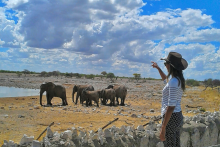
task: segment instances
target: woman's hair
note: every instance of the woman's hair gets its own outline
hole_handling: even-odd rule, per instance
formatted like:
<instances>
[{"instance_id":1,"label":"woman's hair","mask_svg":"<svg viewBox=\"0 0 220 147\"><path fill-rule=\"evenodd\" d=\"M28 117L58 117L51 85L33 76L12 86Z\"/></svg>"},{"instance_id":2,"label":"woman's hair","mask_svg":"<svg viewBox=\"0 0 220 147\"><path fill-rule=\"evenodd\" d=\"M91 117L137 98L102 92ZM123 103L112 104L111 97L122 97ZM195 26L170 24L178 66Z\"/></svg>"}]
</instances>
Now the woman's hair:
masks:
<instances>
[{"instance_id":1,"label":"woman's hair","mask_svg":"<svg viewBox=\"0 0 220 147\"><path fill-rule=\"evenodd\" d=\"M185 81L182 70L178 70L176 69L171 65L170 64L169 74L168 72L167 79L171 76L169 75L171 75L176 78L177 78L179 82L178 87L180 84L180 80L181 82L181 87L184 92L185 88Z\"/></svg>"}]
</instances>

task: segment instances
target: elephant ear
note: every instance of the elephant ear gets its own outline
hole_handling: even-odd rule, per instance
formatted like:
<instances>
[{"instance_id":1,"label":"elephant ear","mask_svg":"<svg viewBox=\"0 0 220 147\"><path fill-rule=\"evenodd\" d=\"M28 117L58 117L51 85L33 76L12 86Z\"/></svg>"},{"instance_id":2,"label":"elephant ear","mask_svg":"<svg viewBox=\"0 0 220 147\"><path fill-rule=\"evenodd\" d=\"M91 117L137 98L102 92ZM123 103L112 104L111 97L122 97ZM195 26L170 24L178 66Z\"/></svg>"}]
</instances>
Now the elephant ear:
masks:
<instances>
[{"instance_id":1,"label":"elephant ear","mask_svg":"<svg viewBox=\"0 0 220 147\"><path fill-rule=\"evenodd\" d=\"M104 97L105 93L105 92L104 88L101 92L102 97Z\"/></svg>"},{"instance_id":2,"label":"elephant ear","mask_svg":"<svg viewBox=\"0 0 220 147\"><path fill-rule=\"evenodd\" d=\"M75 93L78 89L78 86L80 85L75 85L74 88Z\"/></svg>"},{"instance_id":3,"label":"elephant ear","mask_svg":"<svg viewBox=\"0 0 220 147\"><path fill-rule=\"evenodd\" d=\"M48 82L47 85L48 90L55 88L55 84L51 82Z\"/></svg>"},{"instance_id":4,"label":"elephant ear","mask_svg":"<svg viewBox=\"0 0 220 147\"><path fill-rule=\"evenodd\" d=\"M102 96L102 90L98 90L99 98L103 97Z\"/></svg>"}]
</instances>

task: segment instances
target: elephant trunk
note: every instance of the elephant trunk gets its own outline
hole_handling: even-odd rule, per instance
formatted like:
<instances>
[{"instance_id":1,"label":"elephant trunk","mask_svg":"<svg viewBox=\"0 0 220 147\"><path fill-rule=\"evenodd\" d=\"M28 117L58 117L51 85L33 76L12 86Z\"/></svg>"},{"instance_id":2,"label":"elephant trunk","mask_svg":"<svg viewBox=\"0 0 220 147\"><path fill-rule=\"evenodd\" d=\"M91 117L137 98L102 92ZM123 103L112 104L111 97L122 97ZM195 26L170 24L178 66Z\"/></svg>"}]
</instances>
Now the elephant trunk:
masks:
<instances>
[{"instance_id":1,"label":"elephant trunk","mask_svg":"<svg viewBox=\"0 0 220 147\"><path fill-rule=\"evenodd\" d=\"M44 92L45 91L40 91L40 104L42 107L42 96Z\"/></svg>"}]
</instances>

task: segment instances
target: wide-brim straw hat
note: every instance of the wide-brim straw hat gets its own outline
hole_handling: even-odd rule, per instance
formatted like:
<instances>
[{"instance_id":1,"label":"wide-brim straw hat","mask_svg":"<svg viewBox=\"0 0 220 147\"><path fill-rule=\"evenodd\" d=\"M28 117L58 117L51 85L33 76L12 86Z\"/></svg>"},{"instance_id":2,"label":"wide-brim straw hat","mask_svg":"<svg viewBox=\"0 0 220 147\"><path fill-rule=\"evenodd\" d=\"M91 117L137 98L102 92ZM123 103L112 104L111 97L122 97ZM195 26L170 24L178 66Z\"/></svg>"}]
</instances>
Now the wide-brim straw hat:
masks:
<instances>
[{"instance_id":1,"label":"wide-brim straw hat","mask_svg":"<svg viewBox=\"0 0 220 147\"><path fill-rule=\"evenodd\" d=\"M183 58L182 59L182 55L176 52L170 52L167 57L168 58L161 58L161 60L165 60L166 61L172 66L176 69L179 70L184 70L186 69L188 65L187 61Z\"/></svg>"}]
</instances>

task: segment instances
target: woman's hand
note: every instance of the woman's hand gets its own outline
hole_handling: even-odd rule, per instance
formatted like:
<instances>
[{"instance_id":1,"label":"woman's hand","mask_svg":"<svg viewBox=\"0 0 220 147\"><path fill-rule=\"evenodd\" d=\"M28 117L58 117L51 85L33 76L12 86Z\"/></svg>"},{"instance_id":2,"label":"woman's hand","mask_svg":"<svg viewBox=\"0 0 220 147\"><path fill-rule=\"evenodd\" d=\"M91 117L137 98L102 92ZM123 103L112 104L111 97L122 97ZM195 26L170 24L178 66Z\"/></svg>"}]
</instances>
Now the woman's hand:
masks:
<instances>
[{"instance_id":1,"label":"woman's hand","mask_svg":"<svg viewBox=\"0 0 220 147\"><path fill-rule=\"evenodd\" d=\"M151 61L152 64L153 62L152 66L153 68L157 68L158 70L159 67L156 62Z\"/></svg>"},{"instance_id":2,"label":"woman's hand","mask_svg":"<svg viewBox=\"0 0 220 147\"><path fill-rule=\"evenodd\" d=\"M166 129L164 128L162 128L160 134L160 139L161 141L165 141L166 139L165 140Z\"/></svg>"}]
</instances>

